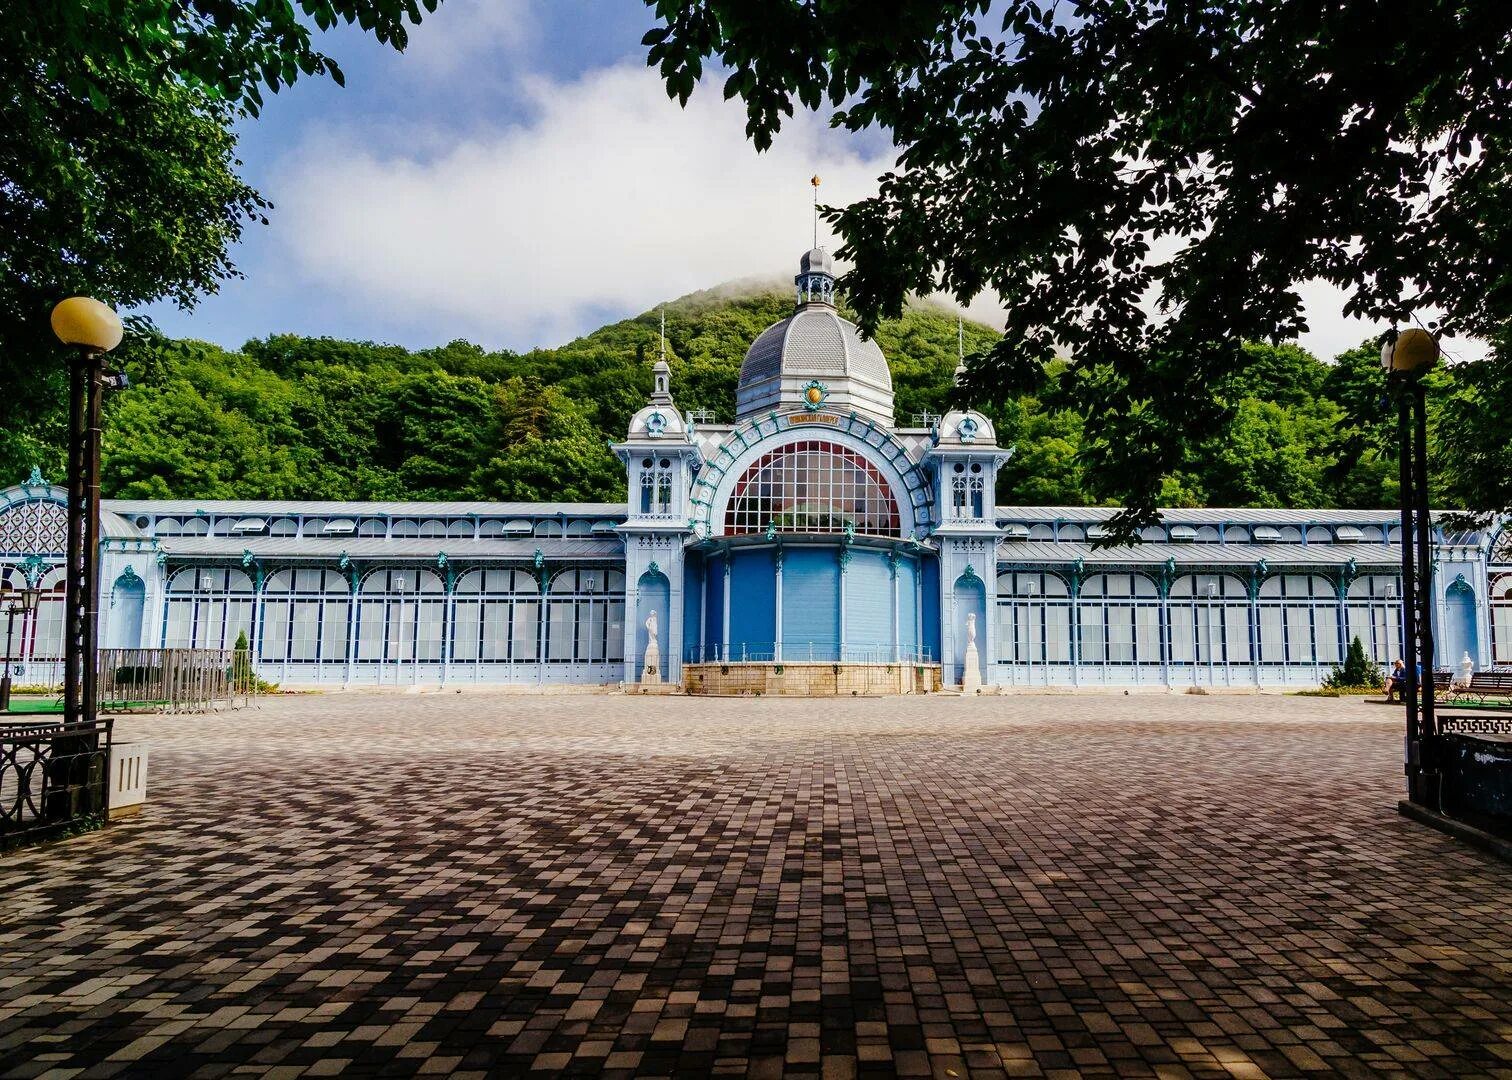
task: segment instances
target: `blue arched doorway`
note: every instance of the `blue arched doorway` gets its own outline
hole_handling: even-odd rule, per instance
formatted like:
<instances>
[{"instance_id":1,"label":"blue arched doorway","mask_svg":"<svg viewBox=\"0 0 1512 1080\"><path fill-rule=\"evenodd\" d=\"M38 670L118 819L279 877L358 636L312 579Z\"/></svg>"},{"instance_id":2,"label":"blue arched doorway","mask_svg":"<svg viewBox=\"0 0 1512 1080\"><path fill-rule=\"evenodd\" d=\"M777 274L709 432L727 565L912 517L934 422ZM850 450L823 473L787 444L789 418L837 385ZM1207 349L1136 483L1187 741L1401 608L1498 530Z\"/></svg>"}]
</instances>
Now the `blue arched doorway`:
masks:
<instances>
[{"instance_id":1,"label":"blue arched doorway","mask_svg":"<svg viewBox=\"0 0 1512 1080\"><path fill-rule=\"evenodd\" d=\"M668 647L670 636L670 584L668 578L654 565L642 574L637 583L635 615L634 652L631 665L632 679L640 680L642 674L645 652L649 639L646 622L652 611L656 613L658 625L658 641L661 658L662 679L666 679L671 665Z\"/></svg>"},{"instance_id":2,"label":"blue arched doorway","mask_svg":"<svg viewBox=\"0 0 1512 1080\"><path fill-rule=\"evenodd\" d=\"M145 607L145 582L129 566L114 582L110 596L110 608L103 648L138 648L142 646L142 630Z\"/></svg>"},{"instance_id":3,"label":"blue arched doorway","mask_svg":"<svg viewBox=\"0 0 1512 1080\"><path fill-rule=\"evenodd\" d=\"M968 615L976 615L976 640L980 673L985 683L987 646L985 640L986 626L985 587L983 580L969 567L955 582L953 591L952 634L953 642L951 670L948 674L952 683L960 684L964 678Z\"/></svg>"},{"instance_id":4,"label":"blue arched doorway","mask_svg":"<svg viewBox=\"0 0 1512 1080\"><path fill-rule=\"evenodd\" d=\"M1440 656L1440 662L1457 671L1462 658L1466 653L1479 667L1478 635L1476 613L1476 598L1473 588L1460 576L1446 589L1443 630L1444 644Z\"/></svg>"}]
</instances>

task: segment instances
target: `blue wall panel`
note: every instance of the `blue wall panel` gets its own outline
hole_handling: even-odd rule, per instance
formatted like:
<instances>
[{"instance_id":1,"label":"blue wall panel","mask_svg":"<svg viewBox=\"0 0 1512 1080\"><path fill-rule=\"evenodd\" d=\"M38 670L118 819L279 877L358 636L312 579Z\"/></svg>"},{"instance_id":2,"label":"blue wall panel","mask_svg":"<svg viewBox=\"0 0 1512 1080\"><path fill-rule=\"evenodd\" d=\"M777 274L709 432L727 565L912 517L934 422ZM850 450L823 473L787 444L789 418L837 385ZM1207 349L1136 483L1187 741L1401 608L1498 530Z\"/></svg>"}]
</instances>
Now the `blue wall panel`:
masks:
<instances>
[{"instance_id":1,"label":"blue wall panel","mask_svg":"<svg viewBox=\"0 0 1512 1080\"><path fill-rule=\"evenodd\" d=\"M695 552L687 552L684 562L683 603L683 644L685 650L698 645L703 611L705 559Z\"/></svg>"},{"instance_id":2,"label":"blue wall panel","mask_svg":"<svg viewBox=\"0 0 1512 1080\"><path fill-rule=\"evenodd\" d=\"M922 618L924 637L923 645L937 663L940 659L941 649L940 616L939 606L940 600L939 573L938 562L934 559L925 559L922 563L922 603L923 607Z\"/></svg>"},{"instance_id":3,"label":"blue wall panel","mask_svg":"<svg viewBox=\"0 0 1512 1080\"><path fill-rule=\"evenodd\" d=\"M900 647L905 657L915 654L918 646L918 641L916 580L918 573L918 562L912 558L902 557L898 564L898 614Z\"/></svg>"},{"instance_id":4,"label":"blue wall panel","mask_svg":"<svg viewBox=\"0 0 1512 1080\"><path fill-rule=\"evenodd\" d=\"M775 563L771 549L738 552L732 559L730 659L737 660L744 658L770 660L775 639Z\"/></svg>"},{"instance_id":5,"label":"blue wall panel","mask_svg":"<svg viewBox=\"0 0 1512 1080\"><path fill-rule=\"evenodd\" d=\"M853 556L845 574L846 604L844 641L847 649L847 658L860 662L881 662L893 659L893 580L885 553L866 550L853 550Z\"/></svg>"},{"instance_id":6,"label":"blue wall panel","mask_svg":"<svg viewBox=\"0 0 1512 1080\"><path fill-rule=\"evenodd\" d=\"M723 596L725 564L722 559L710 558L706 564L705 585L705 640L704 659L710 659L716 656L723 657Z\"/></svg>"},{"instance_id":7,"label":"blue wall panel","mask_svg":"<svg viewBox=\"0 0 1512 1080\"><path fill-rule=\"evenodd\" d=\"M839 575L837 548L794 548L787 549L784 565L783 609L784 629L784 659L795 661L808 659L811 645L814 660L836 660L839 637Z\"/></svg>"}]
</instances>

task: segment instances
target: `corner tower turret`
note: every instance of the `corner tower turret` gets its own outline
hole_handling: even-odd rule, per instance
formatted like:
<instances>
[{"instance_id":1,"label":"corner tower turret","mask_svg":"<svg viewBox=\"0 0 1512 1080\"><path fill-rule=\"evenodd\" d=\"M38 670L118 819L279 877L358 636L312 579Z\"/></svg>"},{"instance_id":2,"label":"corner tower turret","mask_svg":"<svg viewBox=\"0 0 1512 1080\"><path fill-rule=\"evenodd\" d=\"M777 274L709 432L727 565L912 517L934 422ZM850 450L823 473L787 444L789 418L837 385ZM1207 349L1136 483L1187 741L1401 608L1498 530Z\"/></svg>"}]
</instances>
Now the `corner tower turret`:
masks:
<instances>
[{"instance_id":1,"label":"corner tower turret","mask_svg":"<svg viewBox=\"0 0 1512 1080\"><path fill-rule=\"evenodd\" d=\"M617 528L626 545L626 613L633 621L626 629L625 679L627 683L674 683L680 679L683 633L684 541L690 531L691 508L689 491L703 460L691 437L691 424L677 411L670 388L671 369L666 359L665 319L663 315L660 357L653 367L653 387L647 402L631 419L626 440L611 447L627 468L627 520ZM653 654L660 658L657 670L649 674L644 669L651 637L648 622L653 612L660 636Z\"/></svg>"}]
</instances>

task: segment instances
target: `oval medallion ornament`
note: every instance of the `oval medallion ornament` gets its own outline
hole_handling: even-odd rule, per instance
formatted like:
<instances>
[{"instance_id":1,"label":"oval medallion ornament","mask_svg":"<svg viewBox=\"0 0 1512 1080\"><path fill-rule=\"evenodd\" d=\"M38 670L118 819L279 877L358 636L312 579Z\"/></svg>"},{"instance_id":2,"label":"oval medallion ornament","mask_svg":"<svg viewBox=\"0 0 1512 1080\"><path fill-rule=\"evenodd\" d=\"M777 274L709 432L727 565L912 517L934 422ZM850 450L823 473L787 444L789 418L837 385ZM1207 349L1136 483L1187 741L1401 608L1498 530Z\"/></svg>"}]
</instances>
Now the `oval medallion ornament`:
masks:
<instances>
[{"instance_id":1,"label":"oval medallion ornament","mask_svg":"<svg viewBox=\"0 0 1512 1080\"><path fill-rule=\"evenodd\" d=\"M816 408L823 404L828 395L828 387L814 379L803 387L804 402L811 408Z\"/></svg>"}]
</instances>

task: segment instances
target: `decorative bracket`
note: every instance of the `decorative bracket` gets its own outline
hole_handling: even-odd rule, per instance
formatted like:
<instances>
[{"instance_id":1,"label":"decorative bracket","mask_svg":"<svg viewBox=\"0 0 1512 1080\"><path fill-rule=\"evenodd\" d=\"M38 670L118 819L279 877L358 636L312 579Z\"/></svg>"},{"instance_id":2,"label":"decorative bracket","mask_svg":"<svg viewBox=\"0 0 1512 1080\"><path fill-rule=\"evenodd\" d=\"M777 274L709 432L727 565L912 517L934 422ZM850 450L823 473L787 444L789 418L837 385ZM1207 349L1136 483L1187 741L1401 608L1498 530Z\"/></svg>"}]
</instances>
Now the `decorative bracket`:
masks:
<instances>
[{"instance_id":1,"label":"decorative bracket","mask_svg":"<svg viewBox=\"0 0 1512 1080\"><path fill-rule=\"evenodd\" d=\"M38 555L32 554L22 560L20 567L29 587L36 588L48 567L47 562Z\"/></svg>"}]
</instances>

